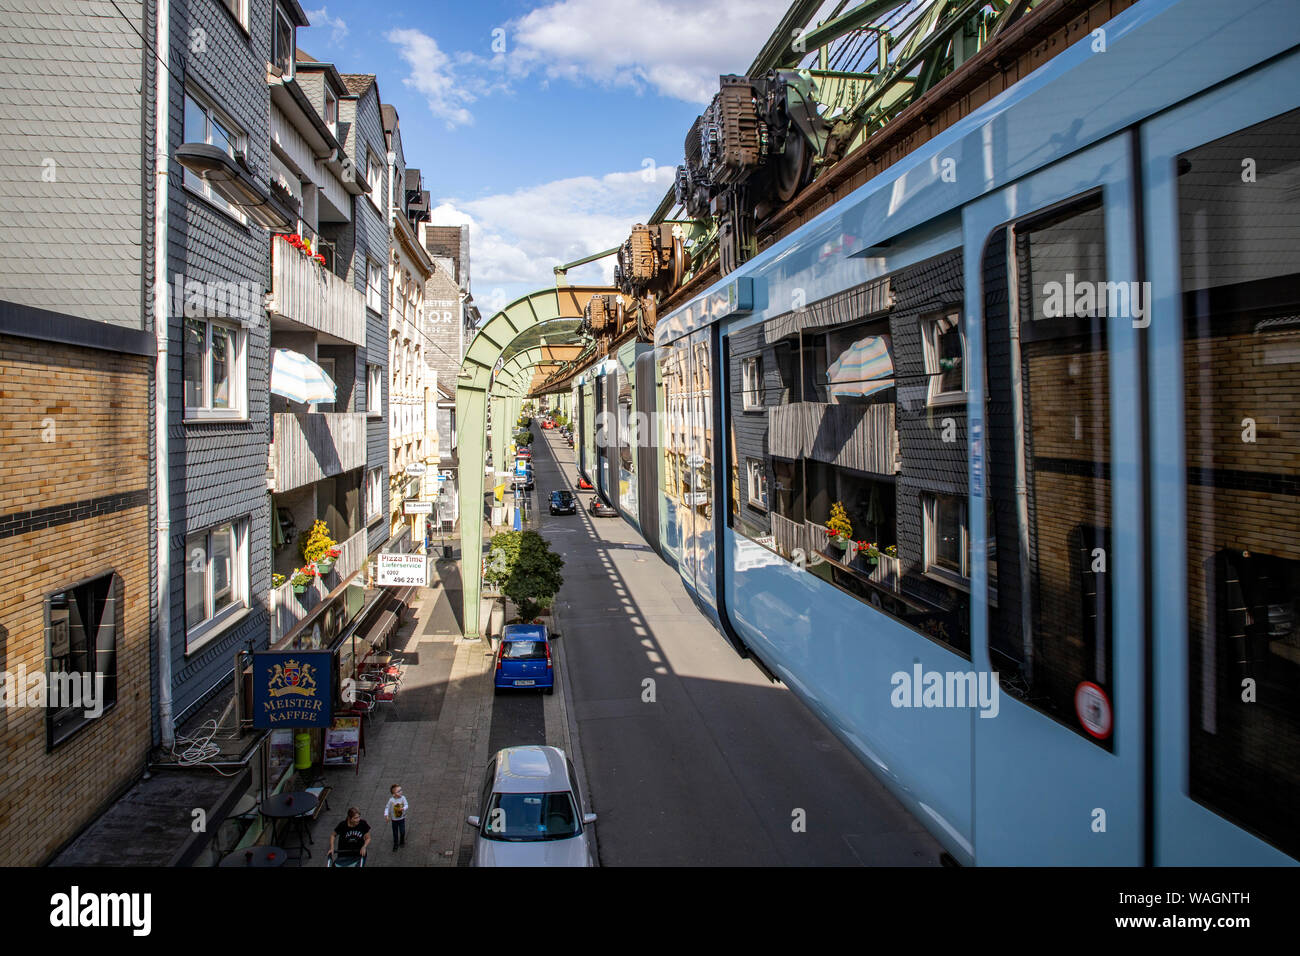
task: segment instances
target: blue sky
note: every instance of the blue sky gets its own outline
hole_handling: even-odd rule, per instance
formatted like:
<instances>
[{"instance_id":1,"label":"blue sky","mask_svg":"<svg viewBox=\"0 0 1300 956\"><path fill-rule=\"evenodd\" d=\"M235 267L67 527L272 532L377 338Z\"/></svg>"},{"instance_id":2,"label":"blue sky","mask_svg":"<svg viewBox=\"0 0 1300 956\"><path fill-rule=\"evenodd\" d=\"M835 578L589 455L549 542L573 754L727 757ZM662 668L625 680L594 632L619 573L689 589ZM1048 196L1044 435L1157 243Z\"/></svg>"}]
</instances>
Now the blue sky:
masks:
<instances>
[{"instance_id":1,"label":"blue sky","mask_svg":"<svg viewBox=\"0 0 1300 956\"><path fill-rule=\"evenodd\" d=\"M299 31L299 46L317 59L333 61L342 72L376 73L382 99L397 108L407 164L421 168L435 205L435 223L471 225L471 274L474 297L483 307L553 284L552 266L619 244L635 222L648 216L672 181L687 128L716 91L719 73L744 71L784 11L789 0L555 0L551 2L431 2L423 0L303 0L313 26ZM612 260L570 271L571 282L607 280L612 273Z\"/></svg>"}]
</instances>

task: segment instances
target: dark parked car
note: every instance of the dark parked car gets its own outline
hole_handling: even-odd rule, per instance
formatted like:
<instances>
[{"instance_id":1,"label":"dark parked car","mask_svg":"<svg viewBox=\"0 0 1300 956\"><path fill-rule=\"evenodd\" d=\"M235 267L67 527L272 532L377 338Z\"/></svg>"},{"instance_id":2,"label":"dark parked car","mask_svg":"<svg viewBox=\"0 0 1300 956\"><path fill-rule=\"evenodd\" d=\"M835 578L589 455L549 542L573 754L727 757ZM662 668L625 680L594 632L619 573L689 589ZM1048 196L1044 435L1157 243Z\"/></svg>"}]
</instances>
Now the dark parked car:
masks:
<instances>
[{"instance_id":1,"label":"dark parked car","mask_svg":"<svg viewBox=\"0 0 1300 956\"><path fill-rule=\"evenodd\" d=\"M577 498L572 492L565 490L555 490L550 493L550 503L549 510L551 515L561 515L565 514L576 515L577 511Z\"/></svg>"},{"instance_id":2,"label":"dark parked car","mask_svg":"<svg viewBox=\"0 0 1300 956\"><path fill-rule=\"evenodd\" d=\"M593 516L608 517L618 517L618 511L611 505L605 502L599 495L593 496L588 510Z\"/></svg>"}]
</instances>

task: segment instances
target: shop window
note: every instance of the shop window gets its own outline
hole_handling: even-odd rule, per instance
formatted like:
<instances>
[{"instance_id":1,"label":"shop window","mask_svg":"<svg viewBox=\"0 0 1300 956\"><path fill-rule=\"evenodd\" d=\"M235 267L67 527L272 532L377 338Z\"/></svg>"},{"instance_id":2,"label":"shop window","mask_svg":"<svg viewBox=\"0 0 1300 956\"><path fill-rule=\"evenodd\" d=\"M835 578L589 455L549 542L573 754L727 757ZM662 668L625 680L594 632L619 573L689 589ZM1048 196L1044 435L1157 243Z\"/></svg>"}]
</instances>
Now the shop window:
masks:
<instances>
[{"instance_id":1,"label":"shop window","mask_svg":"<svg viewBox=\"0 0 1300 956\"><path fill-rule=\"evenodd\" d=\"M242 609L248 606L247 520L241 520L187 535L185 545L185 612L187 653L211 637Z\"/></svg>"},{"instance_id":2,"label":"shop window","mask_svg":"<svg viewBox=\"0 0 1300 956\"><path fill-rule=\"evenodd\" d=\"M116 573L110 573L48 596L45 603L46 633L46 717L47 747L53 748L102 716L116 701L116 652L124 607L122 579Z\"/></svg>"},{"instance_id":3,"label":"shop window","mask_svg":"<svg viewBox=\"0 0 1300 956\"><path fill-rule=\"evenodd\" d=\"M184 398L186 419L219 418L242 418L245 414L245 350L246 334L239 327L205 319L187 318L184 325Z\"/></svg>"},{"instance_id":4,"label":"shop window","mask_svg":"<svg viewBox=\"0 0 1300 956\"><path fill-rule=\"evenodd\" d=\"M1295 856L1300 856L1300 615L1300 457L1300 156L1300 109L1188 151L1177 159L1178 230L1184 314L1183 368L1186 486L1186 556L1190 796ZM1243 182L1242 157L1258 157L1254 178Z\"/></svg>"}]
</instances>

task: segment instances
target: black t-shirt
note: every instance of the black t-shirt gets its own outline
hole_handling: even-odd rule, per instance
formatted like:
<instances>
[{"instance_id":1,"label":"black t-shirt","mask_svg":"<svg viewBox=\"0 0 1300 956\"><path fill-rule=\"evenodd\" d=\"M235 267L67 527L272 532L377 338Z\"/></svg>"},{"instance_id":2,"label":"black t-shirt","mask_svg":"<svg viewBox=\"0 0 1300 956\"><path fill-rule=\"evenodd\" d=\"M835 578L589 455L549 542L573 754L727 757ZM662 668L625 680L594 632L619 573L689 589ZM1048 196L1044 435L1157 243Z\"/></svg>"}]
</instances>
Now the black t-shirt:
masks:
<instances>
[{"instance_id":1,"label":"black t-shirt","mask_svg":"<svg viewBox=\"0 0 1300 956\"><path fill-rule=\"evenodd\" d=\"M358 854L364 848L365 836L370 830L368 823L363 819L353 826L346 819L337 825L334 832L338 837L338 850L343 853Z\"/></svg>"}]
</instances>

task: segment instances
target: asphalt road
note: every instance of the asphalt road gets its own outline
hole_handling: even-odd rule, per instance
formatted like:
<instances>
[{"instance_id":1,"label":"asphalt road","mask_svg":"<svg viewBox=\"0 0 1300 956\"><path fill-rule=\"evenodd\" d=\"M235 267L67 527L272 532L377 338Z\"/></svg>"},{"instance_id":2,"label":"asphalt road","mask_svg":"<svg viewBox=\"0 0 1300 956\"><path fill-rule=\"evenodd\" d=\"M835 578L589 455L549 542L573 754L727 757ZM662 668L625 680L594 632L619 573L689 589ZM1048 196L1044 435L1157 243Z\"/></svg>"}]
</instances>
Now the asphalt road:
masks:
<instances>
[{"instance_id":1,"label":"asphalt road","mask_svg":"<svg viewBox=\"0 0 1300 956\"><path fill-rule=\"evenodd\" d=\"M576 516L547 516L546 505L551 489L577 489L573 450L553 431L539 431L533 447L537 479L535 500L542 531L565 560L565 584L556 601L556 622L564 648L569 684L559 690L576 716L577 736L597 822L601 865L938 865L942 847L784 685L770 683L751 662L740 659L695 607L678 576L622 518L595 518L584 512L593 492L578 494L584 510Z\"/></svg>"}]
</instances>

